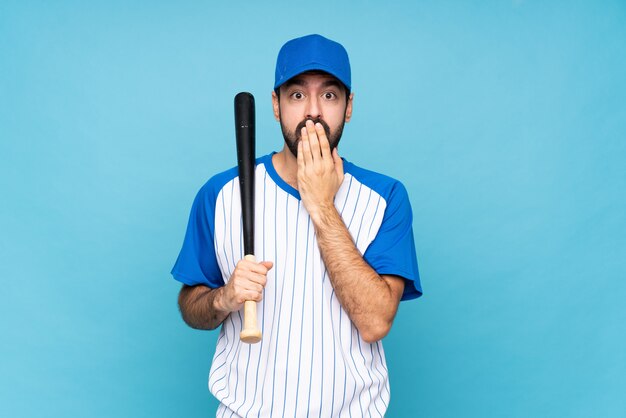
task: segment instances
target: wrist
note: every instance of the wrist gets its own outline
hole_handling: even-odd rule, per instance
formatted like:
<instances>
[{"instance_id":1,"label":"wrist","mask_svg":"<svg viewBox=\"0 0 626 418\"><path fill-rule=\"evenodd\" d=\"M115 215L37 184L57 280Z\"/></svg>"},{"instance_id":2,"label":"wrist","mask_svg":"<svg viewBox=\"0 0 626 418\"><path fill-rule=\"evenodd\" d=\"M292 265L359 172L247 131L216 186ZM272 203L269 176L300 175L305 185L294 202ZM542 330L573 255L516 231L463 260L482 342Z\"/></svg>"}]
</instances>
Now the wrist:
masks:
<instances>
[{"instance_id":1,"label":"wrist","mask_svg":"<svg viewBox=\"0 0 626 418\"><path fill-rule=\"evenodd\" d=\"M330 204L321 204L317 205L309 211L309 215L312 221L315 226L320 226L325 224L333 216L339 216L339 215L332 201Z\"/></svg>"},{"instance_id":2,"label":"wrist","mask_svg":"<svg viewBox=\"0 0 626 418\"><path fill-rule=\"evenodd\" d=\"M215 311L219 312L230 313L224 302L224 300L225 286L216 289L216 293L214 298L213 301L213 307Z\"/></svg>"}]
</instances>

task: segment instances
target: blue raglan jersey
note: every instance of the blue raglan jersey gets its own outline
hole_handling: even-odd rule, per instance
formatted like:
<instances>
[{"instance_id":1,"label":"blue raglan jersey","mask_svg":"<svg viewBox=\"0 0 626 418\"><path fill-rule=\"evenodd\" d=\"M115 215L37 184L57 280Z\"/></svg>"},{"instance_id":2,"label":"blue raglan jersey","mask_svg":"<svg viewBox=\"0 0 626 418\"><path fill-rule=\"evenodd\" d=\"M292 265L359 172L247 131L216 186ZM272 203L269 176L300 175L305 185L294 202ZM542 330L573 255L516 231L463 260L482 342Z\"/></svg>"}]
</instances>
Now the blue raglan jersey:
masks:
<instances>
[{"instance_id":1,"label":"blue raglan jersey","mask_svg":"<svg viewBox=\"0 0 626 418\"><path fill-rule=\"evenodd\" d=\"M222 325L209 377L209 389L221 403L218 415L247 417L300 416L384 416L390 398L388 376L382 343L366 343L339 303L320 254L313 225L296 190L279 177L272 164L272 154L258 158L255 173L255 254L258 260L273 261L274 267L269 271L262 301L257 306L259 325L263 334L262 342L252 345L240 343L239 336L243 322L243 311L230 313ZM406 189L397 180L359 167L344 160L344 180L335 197L335 205L365 261L379 274L396 275L406 279L402 300L417 298L422 294L419 276L412 227L412 213ZM199 191L194 201L182 249L172 271L174 278L187 285L205 285L212 288L223 286L227 282L237 263L243 256L242 222L237 167L212 177Z\"/></svg>"}]
</instances>

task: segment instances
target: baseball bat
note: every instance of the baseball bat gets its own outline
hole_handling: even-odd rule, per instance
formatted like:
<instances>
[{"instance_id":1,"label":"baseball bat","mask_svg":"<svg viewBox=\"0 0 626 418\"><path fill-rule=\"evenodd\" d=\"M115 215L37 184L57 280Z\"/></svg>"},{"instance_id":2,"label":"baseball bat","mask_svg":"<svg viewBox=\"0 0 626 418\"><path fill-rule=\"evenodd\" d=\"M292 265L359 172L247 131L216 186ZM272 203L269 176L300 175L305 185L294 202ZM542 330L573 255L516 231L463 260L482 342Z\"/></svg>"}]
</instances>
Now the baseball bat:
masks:
<instances>
[{"instance_id":1,"label":"baseball bat","mask_svg":"<svg viewBox=\"0 0 626 418\"><path fill-rule=\"evenodd\" d=\"M235 110L235 121L238 167L243 225L244 258L251 261L256 261L254 254L254 207L255 199L254 195L255 185L255 106L253 94L242 92L235 96L234 104ZM241 341L247 343L256 343L260 341L262 336L257 322L256 301L244 301L244 324L240 336Z\"/></svg>"}]
</instances>

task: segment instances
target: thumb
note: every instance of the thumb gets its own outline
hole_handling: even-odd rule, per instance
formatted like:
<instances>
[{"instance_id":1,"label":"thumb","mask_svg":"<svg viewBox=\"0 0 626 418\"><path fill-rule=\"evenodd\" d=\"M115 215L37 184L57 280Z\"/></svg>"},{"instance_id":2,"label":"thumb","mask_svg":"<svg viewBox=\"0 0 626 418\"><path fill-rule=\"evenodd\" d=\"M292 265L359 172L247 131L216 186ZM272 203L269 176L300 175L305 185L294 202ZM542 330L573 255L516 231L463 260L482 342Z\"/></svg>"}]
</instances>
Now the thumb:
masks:
<instances>
[{"instance_id":1,"label":"thumb","mask_svg":"<svg viewBox=\"0 0 626 418\"><path fill-rule=\"evenodd\" d=\"M261 261L260 264L261 264L269 270L274 266L273 262L269 261Z\"/></svg>"}]
</instances>

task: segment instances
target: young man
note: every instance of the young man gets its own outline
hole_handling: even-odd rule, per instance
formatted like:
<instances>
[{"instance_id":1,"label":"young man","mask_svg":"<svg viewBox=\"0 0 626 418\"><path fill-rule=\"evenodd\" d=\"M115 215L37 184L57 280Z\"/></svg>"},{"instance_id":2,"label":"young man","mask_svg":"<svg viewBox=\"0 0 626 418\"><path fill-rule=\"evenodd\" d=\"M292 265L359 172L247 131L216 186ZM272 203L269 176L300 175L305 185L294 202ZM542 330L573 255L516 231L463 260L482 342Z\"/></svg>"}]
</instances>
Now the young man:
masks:
<instances>
[{"instance_id":1,"label":"young man","mask_svg":"<svg viewBox=\"0 0 626 418\"><path fill-rule=\"evenodd\" d=\"M250 417L313 416L317 417L352 416L384 416L390 397L387 369L381 340L390 330L399 302L422 295L412 233L412 213L405 188L397 180L360 168L340 157L337 148L345 124L352 116L351 72L347 51L339 44L316 34L288 41L279 52L272 98L275 119L279 121L285 142L282 151L258 158L256 167L255 246L258 263L243 259L239 186L236 167L215 176L202 187L194 202L183 247L171 274L183 284L178 300L183 318L192 327L200 329L221 329L209 377L209 389L221 403L216 415ZM258 319L264 339L256 345L244 344L238 338L243 325L242 308L244 300L258 301Z\"/></svg>"}]
</instances>

